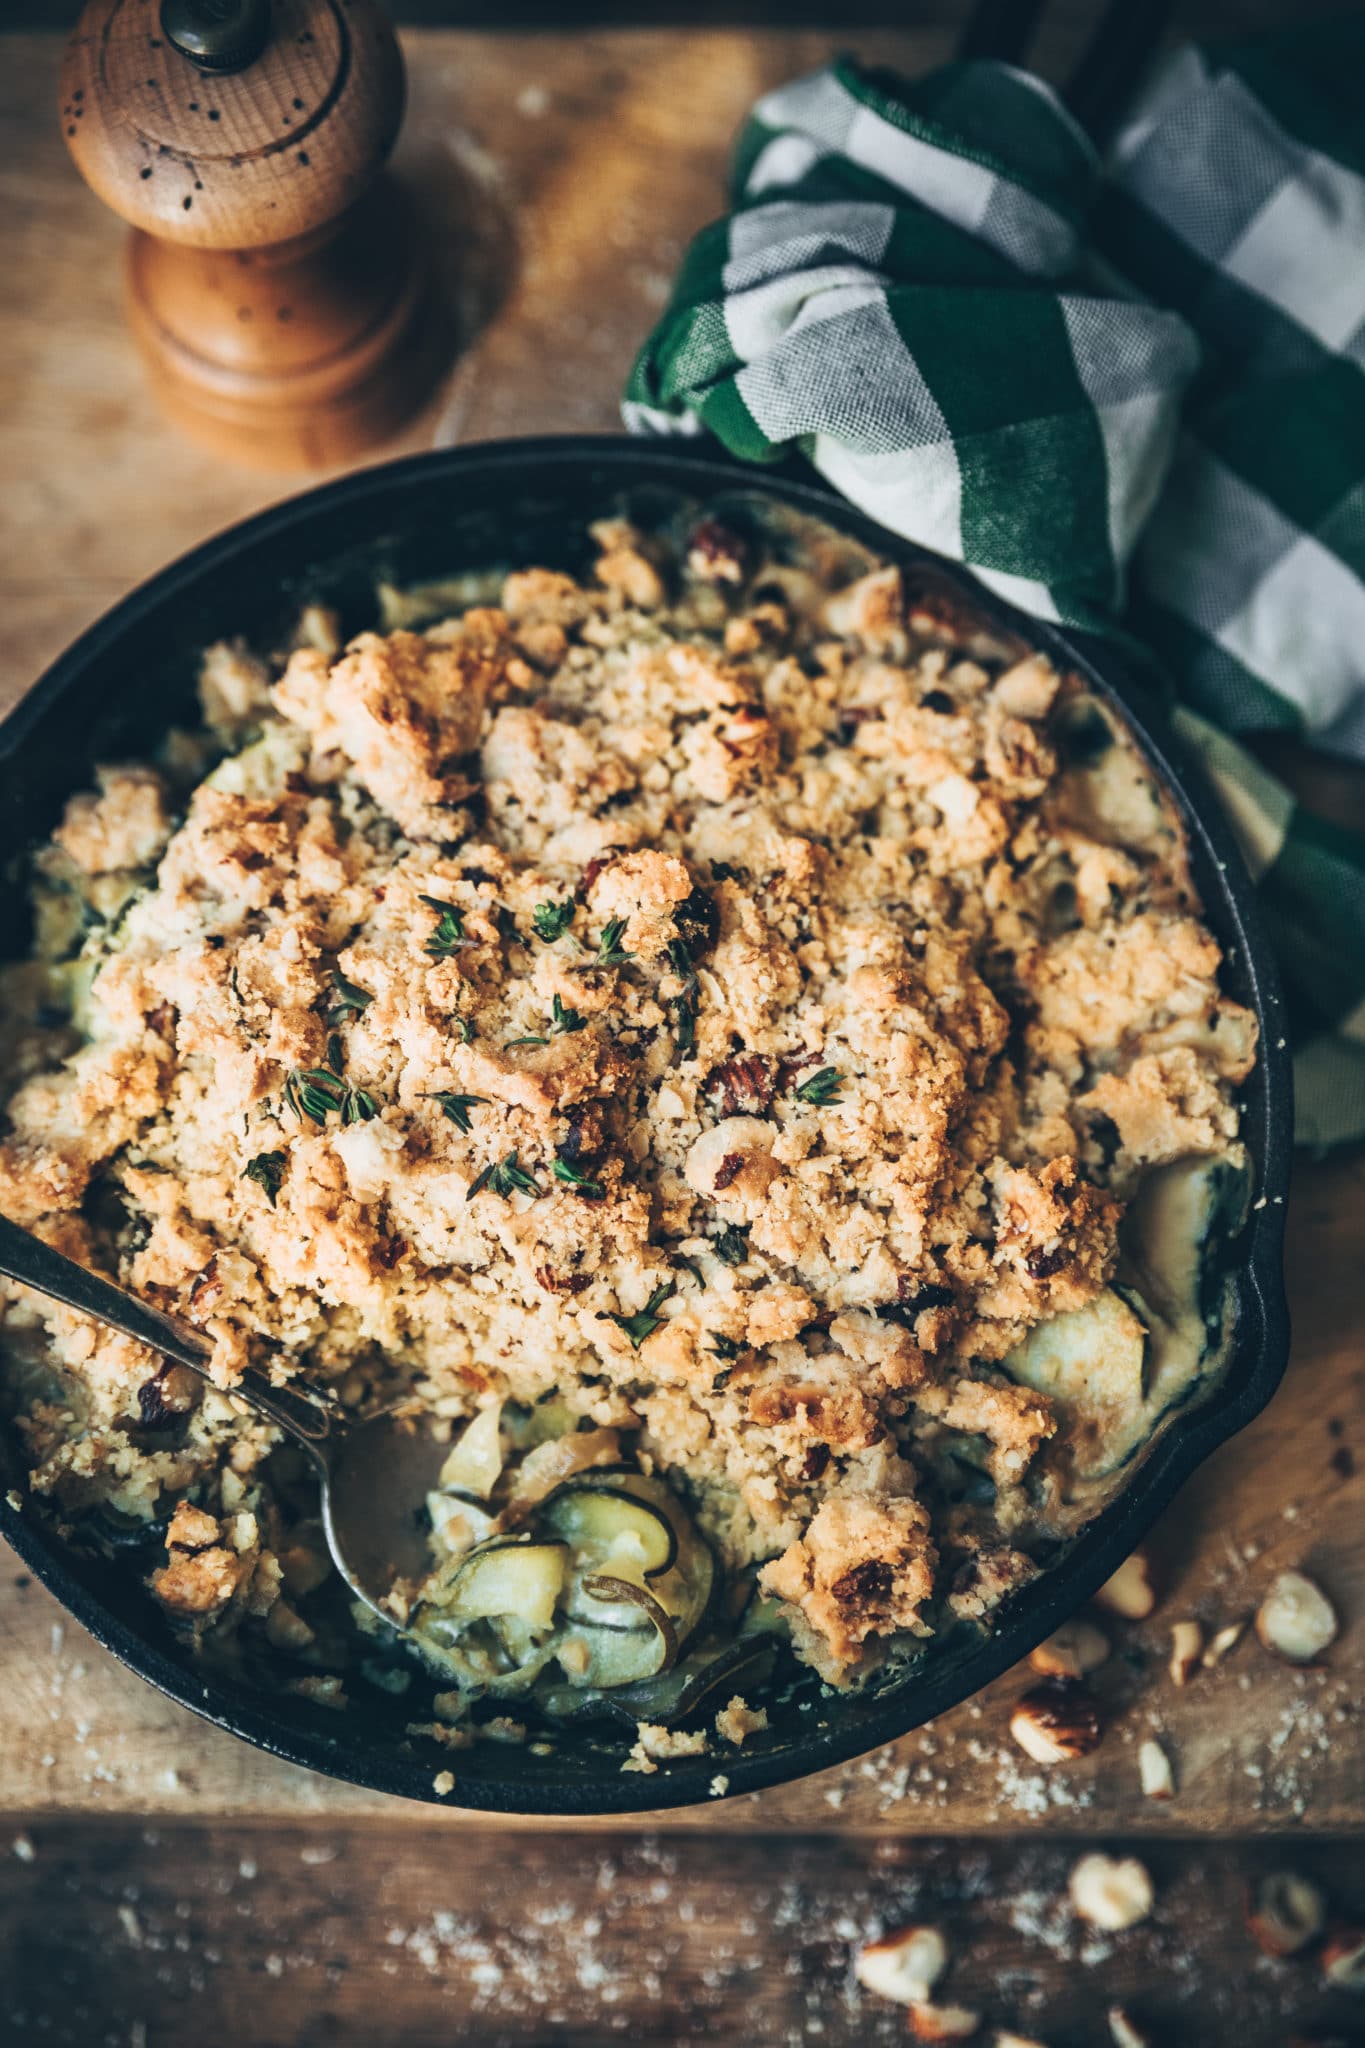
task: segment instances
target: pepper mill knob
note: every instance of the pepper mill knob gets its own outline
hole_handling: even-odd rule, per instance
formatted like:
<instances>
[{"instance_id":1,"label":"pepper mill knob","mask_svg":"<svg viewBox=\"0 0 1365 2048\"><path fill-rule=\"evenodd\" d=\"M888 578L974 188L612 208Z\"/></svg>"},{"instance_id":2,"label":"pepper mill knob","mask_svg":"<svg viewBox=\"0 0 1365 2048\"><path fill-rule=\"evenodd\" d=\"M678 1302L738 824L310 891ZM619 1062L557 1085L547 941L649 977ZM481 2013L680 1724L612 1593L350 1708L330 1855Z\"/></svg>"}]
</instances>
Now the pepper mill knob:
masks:
<instances>
[{"instance_id":1,"label":"pepper mill knob","mask_svg":"<svg viewBox=\"0 0 1365 2048\"><path fill-rule=\"evenodd\" d=\"M64 53L60 89L63 131L77 167L94 192L130 224L127 281L130 323L160 399L179 424L219 452L274 469L342 463L393 432L427 396L446 357L445 339L411 207L383 169L399 129L405 97L402 59L390 24L369 0L90 0Z\"/></svg>"}]
</instances>

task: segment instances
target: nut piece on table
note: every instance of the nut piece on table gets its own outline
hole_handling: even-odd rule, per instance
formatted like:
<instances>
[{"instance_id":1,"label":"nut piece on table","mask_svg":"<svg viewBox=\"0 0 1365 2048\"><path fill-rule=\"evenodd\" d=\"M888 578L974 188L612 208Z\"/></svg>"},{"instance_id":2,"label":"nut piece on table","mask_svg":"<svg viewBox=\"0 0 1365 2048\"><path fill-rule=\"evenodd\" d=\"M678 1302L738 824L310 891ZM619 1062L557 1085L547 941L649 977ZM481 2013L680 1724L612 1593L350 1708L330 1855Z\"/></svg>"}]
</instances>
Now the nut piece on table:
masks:
<instances>
[{"instance_id":1,"label":"nut piece on table","mask_svg":"<svg viewBox=\"0 0 1365 2048\"><path fill-rule=\"evenodd\" d=\"M911 2005L908 2014L908 2023L911 2039L928 2043L942 2043L968 2039L976 2033L981 2023L979 2014L959 2006L941 2006L924 2002Z\"/></svg>"},{"instance_id":2,"label":"nut piece on table","mask_svg":"<svg viewBox=\"0 0 1365 2048\"><path fill-rule=\"evenodd\" d=\"M1071 1902L1079 1917L1105 1932L1121 1932L1149 1916L1154 1903L1154 1889L1147 1868L1135 1858L1114 1859L1101 1852L1091 1852L1082 1857L1071 1871L1068 1886Z\"/></svg>"},{"instance_id":3,"label":"nut piece on table","mask_svg":"<svg viewBox=\"0 0 1365 2048\"><path fill-rule=\"evenodd\" d=\"M1108 2020L1111 2034L1116 2048L1151 2048L1151 2036L1136 2024L1124 2008L1116 2005L1109 2009Z\"/></svg>"},{"instance_id":4,"label":"nut piece on table","mask_svg":"<svg viewBox=\"0 0 1365 2048\"><path fill-rule=\"evenodd\" d=\"M1080 1679L1097 1669L1108 1659L1111 1646L1103 1631L1090 1622L1077 1618L1063 1624L1032 1651L1029 1658L1032 1668L1045 1677Z\"/></svg>"},{"instance_id":5,"label":"nut piece on table","mask_svg":"<svg viewBox=\"0 0 1365 2048\"><path fill-rule=\"evenodd\" d=\"M1030 1758L1041 1764L1054 1764L1083 1757L1098 1747L1102 1737L1102 1727L1094 1700L1080 1685L1066 1679L1048 1680L1020 1697L1009 1722L1011 1736Z\"/></svg>"},{"instance_id":6,"label":"nut piece on table","mask_svg":"<svg viewBox=\"0 0 1365 2048\"><path fill-rule=\"evenodd\" d=\"M1097 1605L1125 1619L1138 1620L1147 1618L1155 1609L1156 1597L1146 1552L1139 1548L1133 1552L1093 1597Z\"/></svg>"},{"instance_id":7,"label":"nut piece on table","mask_svg":"<svg viewBox=\"0 0 1365 2048\"><path fill-rule=\"evenodd\" d=\"M1039 2041L1034 2037L1024 2037L1010 2030L998 2030L993 2033L991 2040L991 2048L1046 2048L1046 2044Z\"/></svg>"},{"instance_id":8,"label":"nut piece on table","mask_svg":"<svg viewBox=\"0 0 1365 2048\"><path fill-rule=\"evenodd\" d=\"M1224 1626L1216 1631L1204 1650L1200 1661L1204 1668L1214 1668L1226 1658L1240 1641L1247 1627L1248 1622L1244 1619Z\"/></svg>"},{"instance_id":9,"label":"nut piece on table","mask_svg":"<svg viewBox=\"0 0 1365 2048\"><path fill-rule=\"evenodd\" d=\"M1324 1979L1333 1988L1352 1991L1365 1991L1365 1927L1343 1926L1335 1929L1324 1944L1321 1960Z\"/></svg>"},{"instance_id":10,"label":"nut piece on table","mask_svg":"<svg viewBox=\"0 0 1365 2048\"><path fill-rule=\"evenodd\" d=\"M1247 1911L1247 1926L1258 1947L1267 1955L1281 1959L1297 1953L1322 1934L1326 1916L1325 1899L1316 1885L1293 1872L1277 1871L1260 1878L1250 1889Z\"/></svg>"},{"instance_id":11,"label":"nut piece on table","mask_svg":"<svg viewBox=\"0 0 1365 2048\"><path fill-rule=\"evenodd\" d=\"M1170 1676L1176 1685L1185 1686L1199 1662L1204 1642L1202 1625L1194 1620L1183 1620L1174 1624L1171 1631L1172 1648L1169 1669Z\"/></svg>"},{"instance_id":12,"label":"nut piece on table","mask_svg":"<svg viewBox=\"0 0 1365 2048\"><path fill-rule=\"evenodd\" d=\"M1172 1767L1168 1754L1159 1742L1149 1737L1141 1743L1138 1753L1138 1763L1141 1789L1145 1797L1161 1801L1173 1799L1175 1788Z\"/></svg>"},{"instance_id":13,"label":"nut piece on table","mask_svg":"<svg viewBox=\"0 0 1365 2048\"><path fill-rule=\"evenodd\" d=\"M939 1931L931 1926L911 1925L894 1930L863 1946L855 1962L855 1975L861 1984L876 1995L908 2005L927 2001L948 1960L947 1944Z\"/></svg>"},{"instance_id":14,"label":"nut piece on table","mask_svg":"<svg viewBox=\"0 0 1365 2048\"><path fill-rule=\"evenodd\" d=\"M1315 1582L1295 1570L1279 1574L1254 1617L1257 1634L1265 1647L1290 1662L1309 1663L1331 1644L1338 1632L1338 1618L1330 1603Z\"/></svg>"}]
</instances>

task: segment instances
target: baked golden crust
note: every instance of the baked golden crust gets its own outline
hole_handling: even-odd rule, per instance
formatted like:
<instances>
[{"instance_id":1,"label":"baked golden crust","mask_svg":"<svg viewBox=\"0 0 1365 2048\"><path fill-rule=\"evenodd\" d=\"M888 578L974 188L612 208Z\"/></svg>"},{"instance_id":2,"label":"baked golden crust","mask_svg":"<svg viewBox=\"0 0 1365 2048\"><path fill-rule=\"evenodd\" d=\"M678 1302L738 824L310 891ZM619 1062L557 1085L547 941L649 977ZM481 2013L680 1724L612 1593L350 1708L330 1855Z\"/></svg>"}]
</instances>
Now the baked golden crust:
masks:
<instances>
[{"instance_id":1,"label":"baked golden crust","mask_svg":"<svg viewBox=\"0 0 1365 2048\"><path fill-rule=\"evenodd\" d=\"M714 1543L793 1609L802 1653L840 1679L889 1639L927 1632L934 1598L975 1616L1033 1569L1014 1541L1029 1512L1056 1507L1038 1462L1059 1424L1050 1401L999 1371L1031 1326L1090 1303L1113 1273L1122 1208L1145 1165L1226 1147L1237 1131L1233 1089L1255 1059L1253 1021L1218 990L1219 954L1187 886L1179 837L1131 748L1109 814L1066 743L1075 691L1042 657L955 642L883 566L839 585L710 539L678 570L623 522L605 522L594 582L530 568L505 579L498 604L334 648L317 624L278 675L238 647L208 653L205 710L235 751L191 788L175 825L172 773L119 769L73 803L42 862L45 889L71 896L123 880L126 901L92 942L82 1042L21 1029L30 984L11 975L14 1058L0 1205L210 1332L224 1390L250 1356L336 1383L351 1400L398 1371L445 1430L488 1392L529 1404L556 1390L585 1423L635 1430L644 1456L685 1484ZM182 1451L148 1451L134 1397L157 1361L49 1305L14 1295L11 1326L39 1326L82 1398L30 1409L36 1484L144 1513L159 1493L254 1473L270 1434L215 1412ZM199 1615L227 1605L244 1577L241 1553L215 1542L176 1549L155 1590ZM997 1493L988 1516L943 1508L934 1462L952 1441L975 1446ZM92 1188L114 1191L126 1222L110 1233L87 1220Z\"/></svg>"}]
</instances>

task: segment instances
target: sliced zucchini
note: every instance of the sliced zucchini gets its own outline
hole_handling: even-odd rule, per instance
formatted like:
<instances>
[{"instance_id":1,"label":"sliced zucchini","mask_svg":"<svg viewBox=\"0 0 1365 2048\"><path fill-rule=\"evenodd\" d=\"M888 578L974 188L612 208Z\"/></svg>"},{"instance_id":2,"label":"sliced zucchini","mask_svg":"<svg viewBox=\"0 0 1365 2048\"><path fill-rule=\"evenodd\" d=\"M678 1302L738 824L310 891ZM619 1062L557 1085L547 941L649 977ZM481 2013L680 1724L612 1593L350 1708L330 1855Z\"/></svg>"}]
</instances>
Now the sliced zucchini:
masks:
<instances>
[{"instance_id":1,"label":"sliced zucchini","mask_svg":"<svg viewBox=\"0 0 1365 2048\"><path fill-rule=\"evenodd\" d=\"M666 1669L669 1655L668 1637L656 1627L626 1629L601 1627L580 1622L557 1639L555 1654L573 1691L612 1689L657 1676Z\"/></svg>"},{"instance_id":2,"label":"sliced zucchini","mask_svg":"<svg viewBox=\"0 0 1365 2048\"><path fill-rule=\"evenodd\" d=\"M1167 1322L1176 1327L1193 1315L1204 1321L1215 1317L1220 1333L1226 1280L1224 1248L1245 1222L1251 1177L1241 1150L1174 1161L1145 1175L1129 1207L1120 1232L1121 1264Z\"/></svg>"},{"instance_id":3,"label":"sliced zucchini","mask_svg":"<svg viewBox=\"0 0 1365 2048\"><path fill-rule=\"evenodd\" d=\"M547 1629L553 1625L556 1604L563 1589L568 1561L567 1546L561 1543L497 1538L472 1550L461 1562L444 1603L445 1613L457 1621L511 1618L537 1630Z\"/></svg>"},{"instance_id":4,"label":"sliced zucchini","mask_svg":"<svg viewBox=\"0 0 1365 2048\"><path fill-rule=\"evenodd\" d=\"M648 1589L671 1619L681 1644L692 1634L709 1605L714 1579L714 1562L711 1552L672 1493L661 1481L636 1472L626 1471L612 1477L611 1488L622 1497L619 1525L623 1537L630 1530L632 1542L645 1543L645 1523L629 1521L625 1501L653 1510L669 1524L677 1550L672 1564L640 1575L648 1577ZM610 1552L611 1572L619 1578L631 1578L630 1555L623 1541ZM596 1473L591 1484L594 1492L607 1490ZM601 1559L589 1556L586 1560L589 1569L600 1569ZM548 1499L542 1511L542 1520L551 1504ZM556 1502L564 1488L550 1498ZM599 1516L599 1527L609 1517Z\"/></svg>"},{"instance_id":5,"label":"sliced zucchini","mask_svg":"<svg viewBox=\"0 0 1365 2048\"><path fill-rule=\"evenodd\" d=\"M502 1472L503 1458L500 1426L501 1403L495 1402L479 1411L461 1434L442 1466L440 1484L442 1490L465 1492L480 1500L488 1500Z\"/></svg>"},{"instance_id":6,"label":"sliced zucchini","mask_svg":"<svg viewBox=\"0 0 1365 2048\"><path fill-rule=\"evenodd\" d=\"M1063 1412L1072 1469L1077 1479L1091 1480L1111 1468L1117 1458L1128 1455L1145 1422L1145 1375L1148 1329L1141 1317L1112 1289L1104 1289L1089 1305L1038 1324L1003 1364L1012 1379L1048 1397Z\"/></svg>"},{"instance_id":7,"label":"sliced zucchini","mask_svg":"<svg viewBox=\"0 0 1365 2048\"><path fill-rule=\"evenodd\" d=\"M626 1491L619 1483L597 1483L587 1478L561 1486L543 1505L539 1521L555 1535L571 1543L578 1561L615 1572L628 1563L648 1580L673 1568L678 1556L678 1544L672 1517L654 1502Z\"/></svg>"}]
</instances>

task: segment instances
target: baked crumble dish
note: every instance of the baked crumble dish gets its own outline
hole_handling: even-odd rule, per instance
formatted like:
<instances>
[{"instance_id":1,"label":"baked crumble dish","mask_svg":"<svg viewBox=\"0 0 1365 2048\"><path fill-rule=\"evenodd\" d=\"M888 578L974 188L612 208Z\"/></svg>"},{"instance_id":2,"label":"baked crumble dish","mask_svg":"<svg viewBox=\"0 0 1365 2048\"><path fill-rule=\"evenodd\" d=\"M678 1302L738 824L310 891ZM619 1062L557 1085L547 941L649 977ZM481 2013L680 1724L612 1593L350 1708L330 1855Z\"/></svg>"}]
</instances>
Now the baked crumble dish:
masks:
<instances>
[{"instance_id":1,"label":"baked crumble dish","mask_svg":"<svg viewBox=\"0 0 1365 2048\"><path fill-rule=\"evenodd\" d=\"M766 1668L781 1643L841 1688L989 1616L1114 1495L1156 1434L1218 1381L1232 1333L1223 1248L1249 1198L1235 1093L1256 1059L1254 1018L1219 992L1219 950L1200 919L1177 815L1119 721L1097 697L824 530L776 521L742 530L710 520L657 533L601 521L591 579L533 569L382 595L384 628L339 645L335 619L314 606L281 655L220 643L203 657L203 724L76 798L33 866L37 946L0 984L7 1105L0 1210L213 1337L216 1388L52 1304L10 1287L3 1326L7 1402L24 1437L34 1490L121 1541L169 1615L214 1653L263 1641L308 1685L379 1652L343 1611L298 1460L230 1392L248 1359L355 1408L399 1399L452 1446L431 1515L432 1573L393 1591L394 1620L443 1684L446 1718L513 1695L560 1714L612 1702L659 1722Z\"/></svg>"}]
</instances>

